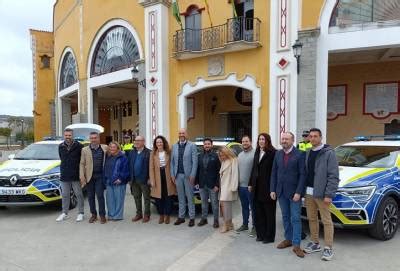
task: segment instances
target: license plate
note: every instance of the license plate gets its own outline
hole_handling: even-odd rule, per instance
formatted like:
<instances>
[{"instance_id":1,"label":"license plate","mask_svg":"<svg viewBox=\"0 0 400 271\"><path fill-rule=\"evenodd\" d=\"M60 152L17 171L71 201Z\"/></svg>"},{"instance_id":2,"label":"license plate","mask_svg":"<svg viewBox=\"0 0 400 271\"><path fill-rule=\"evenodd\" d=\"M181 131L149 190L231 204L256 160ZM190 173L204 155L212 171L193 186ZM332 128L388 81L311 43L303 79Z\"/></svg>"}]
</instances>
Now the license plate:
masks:
<instances>
[{"instance_id":1,"label":"license plate","mask_svg":"<svg viewBox=\"0 0 400 271\"><path fill-rule=\"evenodd\" d=\"M26 194L26 190L25 189L11 188L9 189L0 189L0 195L24 195Z\"/></svg>"}]
</instances>

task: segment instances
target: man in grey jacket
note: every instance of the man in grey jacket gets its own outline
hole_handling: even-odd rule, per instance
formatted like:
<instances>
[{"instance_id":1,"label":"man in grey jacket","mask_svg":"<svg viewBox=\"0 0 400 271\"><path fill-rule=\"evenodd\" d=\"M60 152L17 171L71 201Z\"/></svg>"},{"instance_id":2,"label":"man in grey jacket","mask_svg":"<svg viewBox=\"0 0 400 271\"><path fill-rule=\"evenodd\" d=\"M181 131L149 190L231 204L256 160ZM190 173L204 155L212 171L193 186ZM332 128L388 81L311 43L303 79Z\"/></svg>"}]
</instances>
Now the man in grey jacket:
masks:
<instances>
[{"instance_id":1,"label":"man in grey jacket","mask_svg":"<svg viewBox=\"0 0 400 271\"><path fill-rule=\"evenodd\" d=\"M310 141L312 145L312 149L307 151L305 164L306 166L306 192L305 201L311 236L311 241L304 250L306 253L321 252L321 247L319 243L319 233L318 210L324 226L324 236L325 246L322 255L322 260L328 261L333 258L333 252L332 248L333 244L334 229L331 216L329 209L338 187L339 181L339 173L338 164L334 150L328 145L322 144L322 134L319 129L315 128L310 129Z\"/></svg>"},{"instance_id":2,"label":"man in grey jacket","mask_svg":"<svg viewBox=\"0 0 400 271\"><path fill-rule=\"evenodd\" d=\"M193 200L194 194L193 187L194 187L198 164L198 155L196 145L187 139L187 133L185 129L179 129L179 139L178 143L174 144L172 148L170 167L171 167L171 175L172 181L176 184L179 204L179 211L178 218L174 224L175 225L179 225L185 222L186 206L186 198L187 200L190 220L188 226L193 227L195 223L195 208Z\"/></svg>"}]
</instances>

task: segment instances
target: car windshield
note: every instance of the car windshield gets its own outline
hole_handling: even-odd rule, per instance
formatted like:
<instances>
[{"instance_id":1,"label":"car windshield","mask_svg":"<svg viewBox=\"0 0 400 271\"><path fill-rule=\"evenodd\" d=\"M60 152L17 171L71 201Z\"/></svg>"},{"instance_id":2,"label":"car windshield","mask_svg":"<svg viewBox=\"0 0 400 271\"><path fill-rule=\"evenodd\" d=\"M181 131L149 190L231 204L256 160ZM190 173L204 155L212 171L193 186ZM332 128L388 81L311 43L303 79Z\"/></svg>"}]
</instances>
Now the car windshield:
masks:
<instances>
[{"instance_id":1,"label":"car windshield","mask_svg":"<svg viewBox=\"0 0 400 271\"><path fill-rule=\"evenodd\" d=\"M59 160L58 148L58 144L32 144L27 147L16 154L14 158L16 160Z\"/></svg>"},{"instance_id":2,"label":"car windshield","mask_svg":"<svg viewBox=\"0 0 400 271\"><path fill-rule=\"evenodd\" d=\"M379 168L389 168L394 166L396 162L398 155L400 152L400 146L340 146L335 149L336 154L338 162L340 166L358 167Z\"/></svg>"}]
</instances>

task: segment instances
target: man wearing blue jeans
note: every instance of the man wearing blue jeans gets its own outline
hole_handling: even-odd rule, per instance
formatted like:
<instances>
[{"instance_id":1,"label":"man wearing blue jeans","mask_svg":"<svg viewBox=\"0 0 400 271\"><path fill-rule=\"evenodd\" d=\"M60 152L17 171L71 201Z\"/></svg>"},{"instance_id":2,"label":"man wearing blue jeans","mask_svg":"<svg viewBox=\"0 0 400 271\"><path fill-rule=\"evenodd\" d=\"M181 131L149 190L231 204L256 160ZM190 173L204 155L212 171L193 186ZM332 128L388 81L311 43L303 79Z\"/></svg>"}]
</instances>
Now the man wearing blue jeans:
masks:
<instances>
[{"instance_id":1,"label":"man wearing blue jeans","mask_svg":"<svg viewBox=\"0 0 400 271\"><path fill-rule=\"evenodd\" d=\"M198 163L198 157L196 145L188 140L186 129L179 129L179 141L172 147L170 167L171 169L171 176L172 182L176 184L179 204L179 211L178 218L173 225L179 225L185 222L186 207L188 204L189 214L189 218L190 218L188 226L192 228L195 224L195 208L193 199L194 195L193 187L194 187Z\"/></svg>"},{"instance_id":2,"label":"man wearing blue jeans","mask_svg":"<svg viewBox=\"0 0 400 271\"><path fill-rule=\"evenodd\" d=\"M281 134L281 145L283 149L277 152L275 156L271 176L270 195L273 200L278 199L281 210L285 235L285 240L278 244L277 248L282 249L293 246L293 252L299 257L304 258L304 251L300 248L301 238L301 198L304 194L305 184L305 166L304 153L300 151L293 146L294 140L294 135L289 132Z\"/></svg>"},{"instance_id":3,"label":"man wearing blue jeans","mask_svg":"<svg viewBox=\"0 0 400 271\"><path fill-rule=\"evenodd\" d=\"M202 204L202 217L197 226L203 226L208 224L207 215L208 217L209 203L208 201L210 198L214 220L213 227L218 229L219 225L219 206L218 202L219 182L220 177L219 174L221 164L217 153L213 151L213 142L211 138L205 138L203 142L203 152L199 154L198 163L198 167L196 179L196 183L199 187Z\"/></svg>"},{"instance_id":4,"label":"man wearing blue jeans","mask_svg":"<svg viewBox=\"0 0 400 271\"><path fill-rule=\"evenodd\" d=\"M249 236L255 237L255 214L253 206L253 198L252 194L248 189L248 185L250 178L254 157L255 152L251 144L251 140L249 136L246 135L242 137L242 143L243 151L238 155L239 177L239 188L238 190L241 204L243 221L242 225L235 231L238 233L248 230L250 211L252 216L252 224L253 226Z\"/></svg>"}]
</instances>

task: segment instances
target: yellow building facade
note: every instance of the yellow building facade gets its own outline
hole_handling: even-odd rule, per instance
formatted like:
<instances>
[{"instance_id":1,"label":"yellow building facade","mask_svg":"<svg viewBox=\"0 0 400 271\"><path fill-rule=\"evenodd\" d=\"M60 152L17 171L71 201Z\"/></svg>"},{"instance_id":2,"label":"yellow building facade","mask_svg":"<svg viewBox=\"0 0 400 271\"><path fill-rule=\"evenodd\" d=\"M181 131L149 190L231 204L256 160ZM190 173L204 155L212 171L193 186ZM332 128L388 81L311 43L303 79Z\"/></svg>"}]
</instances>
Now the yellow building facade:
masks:
<instances>
[{"instance_id":1,"label":"yellow building facade","mask_svg":"<svg viewBox=\"0 0 400 271\"><path fill-rule=\"evenodd\" d=\"M303 130L319 126L329 143L335 145L348 141L358 134L383 134L395 130L399 104L391 102L387 95L399 95L395 90L396 82L400 81L393 68L398 66L395 56L398 44L395 38L400 30L395 23L386 24L385 5L373 10L368 0L359 1L311 0L294 1L288 0L179 0L179 17L173 14L173 1L161 0L141 0L135 1L62 0L54 3L53 48L54 72L53 98L56 105L56 133L60 135L66 125L78 122L94 122L106 127L102 141L121 140L123 135L144 134L148 145L156 135L162 134L172 141L176 141L178 128L187 128L191 139L207 136L230 138L237 141L246 133L255 140L260 132L270 132L274 144L278 146L280 132L291 131L300 136ZM300 44L301 55L295 56L294 44ZM355 10L369 10L370 15L358 14ZM373 33L375 40L368 38Z\"/></svg>"},{"instance_id":2,"label":"yellow building facade","mask_svg":"<svg viewBox=\"0 0 400 271\"><path fill-rule=\"evenodd\" d=\"M53 56L54 52L54 46L53 33L44 31L30 30L33 70L33 102L34 130L34 137L35 141L39 140L46 136L50 136L54 135L55 125L56 125L55 121L54 86L55 82L54 75L54 60Z\"/></svg>"}]
</instances>

